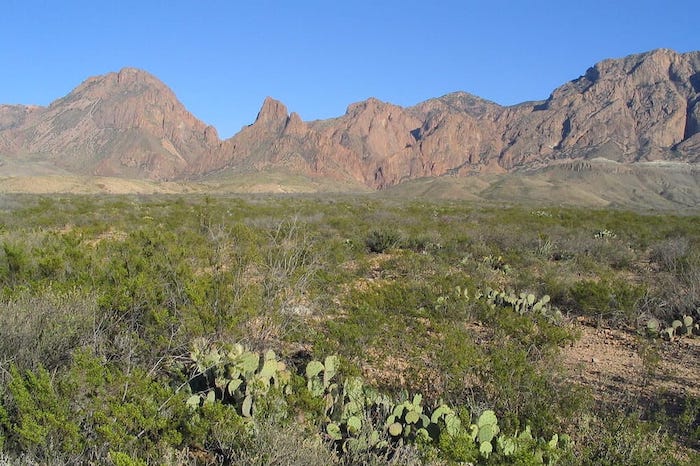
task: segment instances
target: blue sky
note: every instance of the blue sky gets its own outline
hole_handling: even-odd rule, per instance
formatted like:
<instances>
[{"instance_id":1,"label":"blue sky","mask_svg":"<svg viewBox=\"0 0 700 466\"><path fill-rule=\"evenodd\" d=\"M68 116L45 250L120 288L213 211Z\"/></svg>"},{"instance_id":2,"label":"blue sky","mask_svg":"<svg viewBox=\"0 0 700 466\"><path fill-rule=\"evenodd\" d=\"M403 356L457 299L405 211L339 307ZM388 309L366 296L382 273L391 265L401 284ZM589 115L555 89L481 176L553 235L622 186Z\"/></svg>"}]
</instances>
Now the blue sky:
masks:
<instances>
[{"instance_id":1,"label":"blue sky","mask_svg":"<svg viewBox=\"0 0 700 466\"><path fill-rule=\"evenodd\" d=\"M488 0L476 1L280 1L250 0L245 2L210 0L131 1L65 1L3 0L0 12L0 102L45 105L71 91L86 78L131 66L145 69L163 80L194 115L217 128L221 137L229 137L253 121L266 95L279 99L306 120L343 115L348 104L372 97L405 106L461 89L502 104L543 99L557 86L582 74L597 61L664 47L684 52L700 49L697 0L519 1Z\"/></svg>"}]
</instances>

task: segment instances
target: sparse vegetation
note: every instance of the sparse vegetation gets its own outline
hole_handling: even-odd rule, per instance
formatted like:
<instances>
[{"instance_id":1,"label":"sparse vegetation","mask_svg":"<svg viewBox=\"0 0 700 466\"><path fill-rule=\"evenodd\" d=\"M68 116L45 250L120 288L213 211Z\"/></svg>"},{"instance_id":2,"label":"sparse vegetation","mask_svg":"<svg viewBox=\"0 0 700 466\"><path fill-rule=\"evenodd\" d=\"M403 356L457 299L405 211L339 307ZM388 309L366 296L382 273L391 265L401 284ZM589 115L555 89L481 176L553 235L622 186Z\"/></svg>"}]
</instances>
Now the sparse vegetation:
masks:
<instances>
[{"instance_id":1,"label":"sparse vegetation","mask_svg":"<svg viewBox=\"0 0 700 466\"><path fill-rule=\"evenodd\" d=\"M451 202L395 201L375 197L154 196L54 197L12 196L3 201L0 224L0 463L27 464L545 464L696 464L700 419L697 386L645 386L643 396L630 396L614 411L597 400L594 387L574 382L561 354L580 338L581 321L632 333L648 376L664 372L664 347L697 351L700 298L700 217L644 214L631 212L549 207L545 210Z\"/></svg>"}]
</instances>

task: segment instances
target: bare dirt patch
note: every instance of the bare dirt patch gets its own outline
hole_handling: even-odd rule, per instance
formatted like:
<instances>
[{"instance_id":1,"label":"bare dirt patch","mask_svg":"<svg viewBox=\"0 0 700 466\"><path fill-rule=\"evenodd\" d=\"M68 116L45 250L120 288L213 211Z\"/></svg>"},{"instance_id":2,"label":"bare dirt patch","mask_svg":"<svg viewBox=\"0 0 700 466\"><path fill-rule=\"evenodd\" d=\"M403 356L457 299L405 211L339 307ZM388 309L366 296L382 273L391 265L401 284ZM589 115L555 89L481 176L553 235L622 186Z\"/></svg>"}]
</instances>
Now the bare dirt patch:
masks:
<instances>
[{"instance_id":1,"label":"bare dirt patch","mask_svg":"<svg viewBox=\"0 0 700 466\"><path fill-rule=\"evenodd\" d=\"M680 396L700 397L700 339L684 338L669 342L658 341L648 342L630 329L618 329L593 326L591 322L584 321L580 326L581 338L574 344L563 351L564 362L569 369L573 380L593 390L593 395L597 401L614 404L632 400L649 400L662 393Z\"/></svg>"}]
</instances>

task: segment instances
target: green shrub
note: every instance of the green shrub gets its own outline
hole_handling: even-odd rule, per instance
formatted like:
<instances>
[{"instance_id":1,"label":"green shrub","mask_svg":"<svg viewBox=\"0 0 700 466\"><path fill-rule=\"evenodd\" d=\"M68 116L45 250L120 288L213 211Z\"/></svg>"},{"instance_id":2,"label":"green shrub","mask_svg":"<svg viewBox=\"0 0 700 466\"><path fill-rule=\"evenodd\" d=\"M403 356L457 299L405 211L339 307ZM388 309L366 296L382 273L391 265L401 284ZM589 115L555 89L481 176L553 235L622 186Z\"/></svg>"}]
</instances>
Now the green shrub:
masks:
<instances>
[{"instance_id":1,"label":"green shrub","mask_svg":"<svg viewBox=\"0 0 700 466\"><path fill-rule=\"evenodd\" d=\"M59 455L79 453L83 447L83 440L80 435L78 424L72 421L68 401L57 392L47 371L41 366L35 371L20 372L14 364L10 369L10 379L7 386L8 391L5 395L4 408L2 415L6 441L11 450L22 453L41 461L52 459Z\"/></svg>"},{"instance_id":2,"label":"green shrub","mask_svg":"<svg viewBox=\"0 0 700 466\"><path fill-rule=\"evenodd\" d=\"M115 466L146 466L147 464L145 461L138 459L133 458L125 453L113 451L110 451L109 458L114 465Z\"/></svg>"},{"instance_id":3,"label":"green shrub","mask_svg":"<svg viewBox=\"0 0 700 466\"><path fill-rule=\"evenodd\" d=\"M9 422L9 416L6 410L3 405L3 399L4 397L2 393L0 393L0 452L4 451L5 438L7 431L11 430L11 425Z\"/></svg>"},{"instance_id":4,"label":"green shrub","mask_svg":"<svg viewBox=\"0 0 700 466\"><path fill-rule=\"evenodd\" d=\"M693 464L698 458L697 454L687 462L674 455L674 449L668 436L651 424L640 421L637 417L631 415L619 414L615 416L608 414L601 418L588 416L583 418L578 425L579 430L575 456L563 464L599 466L636 465L672 465Z\"/></svg>"},{"instance_id":5,"label":"green shrub","mask_svg":"<svg viewBox=\"0 0 700 466\"><path fill-rule=\"evenodd\" d=\"M0 278L5 277L5 281L12 284L20 281L22 277L22 274L27 272L27 260L26 253L22 247L22 246L5 242L2 249L4 262L3 266L0 270Z\"/></svg>"},{"instance_id":6,"label":"green shrub","mask_svg":"<svg viewBox=\"0 0 700 466\"><path fill-rule=\"evenodd\" d=\"M179 448L186 441L191 415L185 403L187 395L184 391L175 392L166 381L150 375L141 368L133 367L124 371L88 350L74 352L73 364L60 380L60 396L70 404L71 417L80 427L80 434L87 442L85 454L97 458L105 458L110 450L120 452L135 458L153 461L162 456L163 452L173 448Z\"/></svg>"},{"instance_id":7,"label":"green shrub","mask_svg":"<svg viewBox=\"0 0 700 466\"><path fill-rule=\"evenodd\" d=\"M373 230L365 237L365 244L369 251L373 253L383 253L391 249L399 247L401 240L401 235L395 231L383 230Z\"/></svg>"},{"instance_id":8,"label":"green shrub","mask_svg":"<svg viewBox=\"0 0 700 466\"><path fill-rule=\"evenodd\" d=\"M503 338L500 343L495 343L488 353L489 358L479 375L489 404L500 414L503 427L509 431L521 430L528 424L536 431L549 436L559 431L569 418L587 406L588 398L578 387L555 382L559 378L554 374L561 373L548 359L539 361L531 359L529 348L520 346Z\"/></svg>"},{"instance_id":9,"label":"green shrub","mask_svg":"<svg viewBox=\"0 0 700 466\"><path fill-rule=\"evenodd\" d=\"M68 364L73 350L89 343L99 345L102 338L97 326L97 311L94 299L88 294L76 291L67 292L57 291L50 288L33 293L24 292L0 304L0 365L12 360L20 369L37 369L40 365L52 370ZM0 373L0 381L4 377Z\"/></svg>"},{"instance_id":10,"label":"green shrub","mask_svg":"<svg viewBox=\"0 0 700 466\"><path fill-rule=\"evenodd\" d=\"M468 433L464 431L456 435L450 435L446 430L441 432L438 444L440 452L442 457L450 461L460 463L473 463L477 461L479 457L479 450L477 445Z\"/></svg>"},{"instance_id":11,"label":"green shrub","mask_svg":"<svg viewBox=\"0 0 700 466\"><path fill-rule=\"evenodd\" d=\"M599 280L585 280L575 283L571 289L571 295L575 306L578 311L585 315L625 321L629 323L635 323L638 303L646 291L644 286L632 284L620 279L610 280L604 278Z\"/></svg>"}]
</instances>

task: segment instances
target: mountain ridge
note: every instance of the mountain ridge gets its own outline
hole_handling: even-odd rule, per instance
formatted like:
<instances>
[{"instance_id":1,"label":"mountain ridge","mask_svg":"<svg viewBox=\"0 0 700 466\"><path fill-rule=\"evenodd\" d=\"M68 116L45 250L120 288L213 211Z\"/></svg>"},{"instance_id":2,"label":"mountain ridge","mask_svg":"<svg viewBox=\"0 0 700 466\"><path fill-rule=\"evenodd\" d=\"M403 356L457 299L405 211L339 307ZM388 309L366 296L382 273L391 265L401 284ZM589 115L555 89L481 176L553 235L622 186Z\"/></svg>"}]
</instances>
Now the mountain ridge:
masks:
<instances>
[{"instance_id":1,"label":"mountain ridge","mask_svg":"<svg viewBox=\"0 0 700 466\"><path fill-rule=\"evenodd\" d=\"M108 176L155 180L202 180L212 175L237 174L281 169L305 176L360 183L373 189L384 189L416 178L485 173L505 173L530 167L542 167L560 160L601 157L623 163L664 160L700 163L700 52L679 53L664 48L597 63L577 78L557 87L546 100L503 106L460 90L404 108L372 97L349 105L344 115L325 120L304 121L277 99L266 98L254 122L232 137L221 141L215 128L194 117L163 82L151 74L133 67L87 79L67 95L44 107L0 104L0 158L13 162L0 165L0 177L4 167L25 164L29 172L34 161L80 175Z\"/></svg>"}]
</instances>

